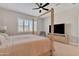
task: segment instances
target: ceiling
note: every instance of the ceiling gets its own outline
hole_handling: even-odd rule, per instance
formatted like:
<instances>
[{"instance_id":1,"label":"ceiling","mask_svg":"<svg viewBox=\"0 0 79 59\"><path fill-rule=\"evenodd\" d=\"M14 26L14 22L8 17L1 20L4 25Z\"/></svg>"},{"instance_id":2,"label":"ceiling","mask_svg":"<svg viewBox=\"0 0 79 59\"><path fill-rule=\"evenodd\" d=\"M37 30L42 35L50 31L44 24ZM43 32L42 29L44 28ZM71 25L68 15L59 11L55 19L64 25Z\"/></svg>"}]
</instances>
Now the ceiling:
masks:
<instances>
[{"instance_id":1,"label":"ceiling","mask_svg":"<svg viewBox=\"0 0 79 59\"><path fill-rule=\"evenodd\" d=\"M43 10L42 13L39 13L39 10L32 10L33 8L38 7L35 3L0 3L0 7L4 8L15 11L28 14L30 15L37 16L45 12L47 12ZM54 8L56 13L59 12L63 11L76 6L79 5L79 4L72 3L74 4L70 3L49 3L51 4L45 7L49 9ZM44 3L43 2L43 4L44 4Z\"/></svg>"}]
</instances>

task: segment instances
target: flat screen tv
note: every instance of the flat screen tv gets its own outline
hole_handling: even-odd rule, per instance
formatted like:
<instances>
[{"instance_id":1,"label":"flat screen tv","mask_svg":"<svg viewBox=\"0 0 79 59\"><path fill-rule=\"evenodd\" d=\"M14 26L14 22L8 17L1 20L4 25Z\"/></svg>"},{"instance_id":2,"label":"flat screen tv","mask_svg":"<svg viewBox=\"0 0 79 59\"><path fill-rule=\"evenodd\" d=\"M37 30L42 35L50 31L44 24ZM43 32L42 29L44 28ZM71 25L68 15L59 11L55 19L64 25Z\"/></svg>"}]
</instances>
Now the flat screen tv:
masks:
<instances>
[{"instance_id":1,"label":"flat screen tv","mask_svg":"<svg viewBox=\"0 0 79 59\"><path fill-rule=\"evenodd\" d=\"M65 24L55 24L54 27L54 33L63 34L65 34ZM51 25L49 25L49 32L51 32Z\"/></svg>"}]
</instances>

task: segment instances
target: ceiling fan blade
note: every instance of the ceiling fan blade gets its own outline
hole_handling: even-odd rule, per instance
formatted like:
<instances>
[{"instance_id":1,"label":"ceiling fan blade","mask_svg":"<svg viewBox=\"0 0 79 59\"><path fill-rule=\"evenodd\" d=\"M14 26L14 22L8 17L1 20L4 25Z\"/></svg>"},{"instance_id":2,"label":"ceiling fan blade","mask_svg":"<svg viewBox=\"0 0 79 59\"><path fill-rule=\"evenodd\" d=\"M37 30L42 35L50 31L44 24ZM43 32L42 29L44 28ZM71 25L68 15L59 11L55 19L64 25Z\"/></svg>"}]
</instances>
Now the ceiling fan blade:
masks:
<instances>
[{"instance_id":1,"label":"ceiling fan blade","mask_svg":"<svg viewBox=\"0 0 79 59\"><path fill-rule=\"evenodd\" d=\"M39 8L33 8L32 10L41 9Z\"/></svg>"},{"instance_id":2,"label":"ceiling fan blade","mask_svg":"<svg viewBox=\"0 0 79 59\"><path fill-rule=\"evenodd\" d=\"M42 8L43 9L47 11L50 9Z\"/></svg>"},{"instance_id":3,"label":"ceiling fan blade","mask_svg":"<svg viewBox=\"0 0 79 59\"><path fill-rule=\"evenodd\" d=\"M50 4L48 3L46 3L46 4L41 7L44 7L48 5Z\"/></svg>"},{"instance_id":4,"label":"ceiling fan blade","mask_svg":"<svg viewBox=\"0 0 79 59\"><path fill-rule=\"evenodd\" d=\"M40 5L37 3L36 4L39 8Z\"/></svg>"}]
</instances>

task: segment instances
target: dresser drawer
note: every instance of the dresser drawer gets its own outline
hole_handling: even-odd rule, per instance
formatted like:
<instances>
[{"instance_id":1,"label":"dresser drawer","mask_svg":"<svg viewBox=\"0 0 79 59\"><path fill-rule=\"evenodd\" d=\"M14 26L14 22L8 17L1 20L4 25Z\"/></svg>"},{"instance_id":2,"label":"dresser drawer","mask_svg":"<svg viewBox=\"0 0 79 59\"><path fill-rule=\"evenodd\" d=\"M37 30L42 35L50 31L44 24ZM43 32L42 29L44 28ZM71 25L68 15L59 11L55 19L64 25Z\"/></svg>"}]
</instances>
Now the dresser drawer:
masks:
<instances>
[{"instance_id":1,"label":"dresser drawer","mask_svg":"<svg viewBox=\"0 0 79 59\"><path fill-rule=\"evenodd\" d=\"M65 37L61 36L59 36L53 35L53 40L65 43L67 43L67 39Z\"/></svg>"}]
</instances>

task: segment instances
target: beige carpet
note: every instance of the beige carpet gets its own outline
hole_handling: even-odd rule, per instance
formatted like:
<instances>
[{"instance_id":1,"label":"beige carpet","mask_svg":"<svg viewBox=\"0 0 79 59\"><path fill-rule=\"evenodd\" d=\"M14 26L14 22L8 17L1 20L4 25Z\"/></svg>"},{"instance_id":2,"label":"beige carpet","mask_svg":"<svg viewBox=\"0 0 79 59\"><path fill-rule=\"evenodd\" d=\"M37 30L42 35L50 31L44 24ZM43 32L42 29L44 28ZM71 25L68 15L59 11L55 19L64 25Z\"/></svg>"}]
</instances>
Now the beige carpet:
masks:
<instances>
[{"instance_id":1,"label":"beige carpet","mask_svg":"<svg viewBox=\"0 0 79 59\"><path fill-rule=\"evenodd\" d=\"M79 47L78 46L74 46L61 43L58 42L54 42L54 46L55 50L54 55L57 56L79 56Z\"/></svg>"}]
</instances>

